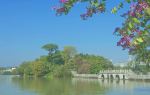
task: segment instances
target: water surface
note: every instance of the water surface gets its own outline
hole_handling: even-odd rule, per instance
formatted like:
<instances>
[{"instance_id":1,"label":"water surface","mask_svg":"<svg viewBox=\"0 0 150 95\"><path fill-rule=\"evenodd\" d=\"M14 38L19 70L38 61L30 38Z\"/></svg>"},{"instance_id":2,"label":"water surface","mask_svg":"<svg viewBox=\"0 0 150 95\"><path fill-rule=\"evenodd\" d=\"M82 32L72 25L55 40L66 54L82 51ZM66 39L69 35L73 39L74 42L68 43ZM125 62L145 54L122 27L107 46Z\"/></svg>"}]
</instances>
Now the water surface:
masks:
<instances>
[{"instance_id":1,"label":"water surface","mask_svg":"<svg viewBox=\"0 0 150 95\"><path fill-rule=\"evenodd\" d=\"M0 95L150 95L150 82L146 81L120 81L112 80L114 81L106 80L88 79L81 79L77 78L69 79L54 79L50 80L42 79L33 79L29 78L25 79L13 76L7 76L1 75L0 78Z\"/></svg>"}]
</instances>

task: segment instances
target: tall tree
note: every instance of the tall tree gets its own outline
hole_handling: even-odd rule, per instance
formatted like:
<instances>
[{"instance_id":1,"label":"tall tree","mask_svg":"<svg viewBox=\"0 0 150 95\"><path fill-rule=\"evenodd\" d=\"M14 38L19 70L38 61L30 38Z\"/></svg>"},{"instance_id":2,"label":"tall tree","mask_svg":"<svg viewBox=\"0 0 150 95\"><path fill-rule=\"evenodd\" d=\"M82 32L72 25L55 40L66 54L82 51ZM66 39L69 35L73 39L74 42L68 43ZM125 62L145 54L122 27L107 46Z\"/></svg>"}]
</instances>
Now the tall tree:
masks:
<instances>
[{"instance_id":1,"label":"tall tree","mask_svg":"<svg viewBox=\"0 0 150 95\"><path fill-rule=\"evenodd\" d=\"M42 48L49 52L48 55L49 53L49 57L50 56L58 50L58 46L55 44L47 44L42 47Z\"/></svg>"},{"instance_id":2,"label":"tall tree","mask_svg":"<svg viewBox=\"0 0 150 95\"><path fill-rule=\"evenodd\" d=\"M42 48L49 52L48 55L48 60L51 61L54 59L52 58L54 54L58 51L58 46L55 44L47 44L42 47Z\"/></svg>"},{"instance_id":3,"label":"tall tree","mask_svg":"<svg viewBox=\"0 0 150 95\"><path fill-rule=\"evenodd\" d=\"M71 60L77 53L77 51L75 47L71 46L65 46L63 52L62 50L62 55L65 61L65 63L68 63L70 59Z\"/></svg>"}]
</instances>

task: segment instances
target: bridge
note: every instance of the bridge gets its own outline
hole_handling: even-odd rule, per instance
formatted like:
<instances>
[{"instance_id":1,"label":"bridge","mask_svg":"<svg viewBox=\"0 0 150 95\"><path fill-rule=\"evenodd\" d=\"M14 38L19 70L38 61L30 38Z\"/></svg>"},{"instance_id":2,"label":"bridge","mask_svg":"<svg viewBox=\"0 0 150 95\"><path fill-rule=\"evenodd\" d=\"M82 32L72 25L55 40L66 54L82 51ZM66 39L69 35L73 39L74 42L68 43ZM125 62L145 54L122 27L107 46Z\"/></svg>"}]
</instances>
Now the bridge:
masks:
<instances>
[{"instance_id":1,"label":"bridge","mask_svg":"<svg viewBox=\"0 0 150 95\"><path fill-rule=\"evenodd\" d=\"M143 74L138 75L136 74L131 70L101 70L98 75L98 78L103 79L145 79L143 80L148 79L149 81L150 77L150 74L146 75L141 75Z\"/></svg>"},{"instance_id":2,"label":"bridge","mask_svg":"<svg viewBox=\"0 0 150 95\"><path fill-rule=\"evenodd\" d=\"M107 79L129 79L129 76L135 74L130 70L101 70L99 73L98 78Z\"/></svg>"},{"instance_id":3,"label":"bridge","mask_svg":"<svg viewBox=\"0 0 150 95\"><path fill-rule=\"evenodd\" d=\"M119 80L117 79L121 80L134 79L139 79L143 80L147 79L150 80L150 74L146 75L141 75L143 74L139 75L135 74L132 70L102 70L97 74L79 74L75 71L71 71L73 76L79 78L91 78L106 79L116 79Z\"/></svg>"}]
</instances>

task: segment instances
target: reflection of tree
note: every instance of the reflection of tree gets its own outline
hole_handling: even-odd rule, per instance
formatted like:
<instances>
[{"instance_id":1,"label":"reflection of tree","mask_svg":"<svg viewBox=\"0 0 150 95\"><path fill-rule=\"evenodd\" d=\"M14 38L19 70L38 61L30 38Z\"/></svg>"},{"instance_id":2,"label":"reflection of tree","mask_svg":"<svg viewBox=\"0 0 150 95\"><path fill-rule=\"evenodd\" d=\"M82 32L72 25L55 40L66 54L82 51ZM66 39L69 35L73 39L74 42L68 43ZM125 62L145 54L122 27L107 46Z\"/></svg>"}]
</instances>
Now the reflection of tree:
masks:
<instances>
[{"instance_id":1,"label":"reflection of tree","mask_svg":"<svg viewBox=\"0 0 150 95\"><path fill-rule=\"evenodd\" d=\"M106 88L103 88L105 87L99 85L98 81L76 81L74 84L71 80L61 79L48 80L44 79L25 79L17 78L13 78L12 81L15 85L19 86L21 89L25 90L29 90L34 91L38 93L40 94L38 95L91 95L104 94L106 90Z\"/></svg>"},{"instance_id":2,"label":"reflection of tree","mask_svg":"<svg viewBox=\"0 0 150 95\"><path fill-rule=\"evenodd\" d=\"M75 92L75 95L105 95L107 89L108 91L108 88L104 87L106 86L100 85L98 80L90 79L75 79L77 78L73 79L72 81L74 85L73 87Z\"/></svg>"},{"instance_id":3,"label":"reflection of tree","mask_svg":"<svg viewBox=\"0 0 150 95\"><path fill-rule=\"evenodd\" d=\"M150 87L150 82L148 81L137 81L125 80L127 81L119 80L121 81L113 80L106 80L88 79L84 79L74 78L70 80L64 79L55 79L51 80L41 79L23 79L16 77L18 78L13 78L12 81L13 84L23 90L28 92L32 91L31 92L39 93L36 95L107 95L108 93L112 93L113 91L119 95L122 95L117 93L120 93L117 91L121 91L121 93L124 93L128 95L132 93L129 92L131 92L135 93L134 90L139 87L143 88L143 89L147 88L146 89ZM150 94L145 94L148 95Z\"/></svg>"}]
</instances>

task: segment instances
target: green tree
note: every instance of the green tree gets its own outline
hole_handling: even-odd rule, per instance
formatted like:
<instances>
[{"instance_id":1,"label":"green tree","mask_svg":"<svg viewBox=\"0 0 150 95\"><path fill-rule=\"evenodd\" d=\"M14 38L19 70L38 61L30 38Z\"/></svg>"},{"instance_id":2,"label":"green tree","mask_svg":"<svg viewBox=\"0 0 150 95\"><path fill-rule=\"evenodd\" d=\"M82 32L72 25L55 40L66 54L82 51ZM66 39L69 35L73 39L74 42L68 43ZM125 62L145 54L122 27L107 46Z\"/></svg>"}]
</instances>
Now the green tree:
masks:
<instances>
[{"instance_id":1,"label":"green tree","mask_svg":"<svg viewBox=\"0 0 150 95\"><path fill-rule=\"evenodd\" d=\"M77 53L77 51L75 47L71 46L65 46L63 52L62 50L62 55L64 59L66 64L69 63L70 59L71 61L72 59Z\"/></svg>"},{"instance_id":2,"label":"green tree","mask_svg":"<svg viewBox=\"0 0 150 95\"><path fill-rule=\"evenodd\" d=\"M48 55L50 56L56 52L58 50L58 46L55 44L47 44L42 47L42 48L49 52Z\"/></svg>"},{"instance_id":3,"label":"green tree","mask_svg":"<svg viewBox=\"0 0 150 95\"><path fill-rule=\"evenodd\" d=\"M89 74L90 72L90 64L84 63L86 64L80 64L80 65L77 70L78 73L81 74Z\"/></svg>"},{"instance_id":4,"label":"green tree","mask_svg":"<svg viewBox=\"0 0 150 95\"><path fill-rule=\"evenodd\" d=\"M53 76L59 78L67 78L72 76L72 75L69 69L67 69L69 68L64 65L58 65L60 66L57 65L54 70L53 72Z\"/></svg>"},{"instance_id":5,"label":"green tree","mask_svg":"<svg viewBox=\"0 0 150 95\"><path fill-rule=\"evenodd\" d=\"M53 61L52 56L53 58L53 54L55 54L58 50L58 46L55 44L47 44L42 47L42 48L47 51L49 52L48 55L48 59L50 62Z\"/></svg>"},{"instance_id":6,"label":"green tree","mask_svg":"<svg viewBox=\"0 0 150 95\"><path fill-rule=\"evenodd\" d=\"M32 62L23 62L17 69L18 74L22 75L23 76L28 76L33 75L32 66Z\"/></svg>"},{"instance_id":7,"label":"green tree","mask_svg":"<svg viewBox=\"0 0 150 95\"><path fill-rule=\"evenodd\" d=\"M64 60L62 56L61 51L58 51L51 56L52 62L52 63L57 64L64 64Z\"/></svg>"},{"instance_id":8,"label":"green tree","mask_svg":"<svg viewBox=\"0 0 150 95\"><path fill-rule=\"evenodd\" d=\"M74 64L76 64L76 68L78 72L79 70L79 73L85 73L86 70L88 73L93 73L94 74L99 73L100 70L105 69L109 69L113 68L113 66L111 62L107 59L103 57L99 56L92 55L86 54L79 54L75 56L74 60ZM83 70L82 70L84 66L85 67L87 68ZM83 65L84 64L86 65Z\"/></svg>"},{"instance_id":9,"label":"green tree","mask_svg":"<svg viewBox=\"0 0 150 95\"><path fill-rule=\"evenodd\" d=\"M91 73L95 74L99 72L99 70L112 68L112 63L107 59L101 56L92 55L86 54L77 54L75 48L70 46L66 46L63 51L59 51L58 49L50 49L52 50L50 54L51 55L46 56L42 56L32 61L28 62L23 62L17 69L18 74L22 75L23 76L27 76L44 77L50 78L55 77L71 77L71 70L77 70L79 74L80 73ZM48 50L49 52L49 49L45 49ZM66 64L63 63L65 62ZM50 59L52 60L49 60Z\"/></svg>"},{"instance_id":10,"label":"green tree","mask_svg":"<svg viewBox=\"0 0 150 95\"><path fill-rule=\"evenodd\" d=\"M34 76L37 77L43 76L48 73L48 67L45 62L41 61L43 60L37 60L39 61L34 61L32 64L33 68L32 66Z\"/></svg>"}]
</instances>

